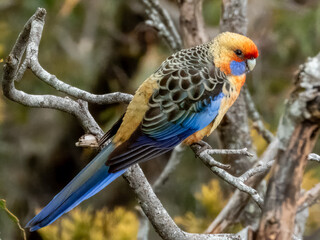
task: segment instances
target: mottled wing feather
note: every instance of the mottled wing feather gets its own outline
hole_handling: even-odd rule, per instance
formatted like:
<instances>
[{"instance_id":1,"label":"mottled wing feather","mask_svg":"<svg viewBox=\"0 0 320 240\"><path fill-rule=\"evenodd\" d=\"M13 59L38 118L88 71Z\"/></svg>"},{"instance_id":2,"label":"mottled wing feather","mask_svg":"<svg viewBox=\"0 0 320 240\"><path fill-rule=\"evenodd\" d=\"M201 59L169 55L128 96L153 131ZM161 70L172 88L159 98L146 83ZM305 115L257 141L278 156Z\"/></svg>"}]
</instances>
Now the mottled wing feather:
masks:
<instances>
[{"instance_id":1,"label":"mottled wing feather","mask_svg":"<svg viewBox=\"0 0 320 240\"><path fill-rule=\"evenodd\" d=\"M229 84L225 75L213 65L213 59L208 58L208 52L209 48L207 44L189 49L183 50L173 55L166 60L156 72L154 76L158 81L158 87L149 100L149 108L146 112L140 125L127 141L115 149L109 158L107 163L110 167L110 171L113 172L120 170L142 160L146 160L170 150L182 141L189 136L205 127L213 121L219 111L221 100L226 96L223 90L228 89Z\"/></svg>"}]
</instances>

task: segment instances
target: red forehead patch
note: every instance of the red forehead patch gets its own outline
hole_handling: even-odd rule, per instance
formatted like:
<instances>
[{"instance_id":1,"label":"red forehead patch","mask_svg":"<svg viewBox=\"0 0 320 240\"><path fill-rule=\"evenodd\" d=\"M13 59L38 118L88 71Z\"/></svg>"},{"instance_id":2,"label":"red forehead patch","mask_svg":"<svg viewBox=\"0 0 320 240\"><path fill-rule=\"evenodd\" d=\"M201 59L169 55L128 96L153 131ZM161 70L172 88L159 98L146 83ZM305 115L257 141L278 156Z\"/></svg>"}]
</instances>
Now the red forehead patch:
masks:
<instances>
[{"instance_id":1,"label":"red forehead patch","mask_svg":"<svg viewBox=\"0 0 320 240\"><path fill-rule=\"evenodd\" d=\"M245 48L244 55L246 59L248 59L257 58L259 55L257 47L253 44L247 44L247 46Z\"/></svg>"}]
</instances>

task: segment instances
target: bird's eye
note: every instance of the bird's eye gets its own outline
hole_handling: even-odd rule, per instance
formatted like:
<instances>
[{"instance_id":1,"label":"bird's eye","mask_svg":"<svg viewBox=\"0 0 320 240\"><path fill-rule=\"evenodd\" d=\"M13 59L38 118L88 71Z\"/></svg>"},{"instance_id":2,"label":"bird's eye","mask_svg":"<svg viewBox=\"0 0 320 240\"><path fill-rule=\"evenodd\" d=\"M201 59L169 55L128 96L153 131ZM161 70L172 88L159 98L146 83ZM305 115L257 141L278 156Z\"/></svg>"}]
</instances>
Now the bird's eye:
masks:
<instances>
[{"instance_id":1,"label":"bird's eye","mask_svg":"<svg viewBox=\"0 0 320 240\"><path fill-rule=\"evenodd\" d=\"M241 56L242 55L242 51L238 49L236 51L235 49L235 53L237 56Z\"/></svg>"}]
</instances>

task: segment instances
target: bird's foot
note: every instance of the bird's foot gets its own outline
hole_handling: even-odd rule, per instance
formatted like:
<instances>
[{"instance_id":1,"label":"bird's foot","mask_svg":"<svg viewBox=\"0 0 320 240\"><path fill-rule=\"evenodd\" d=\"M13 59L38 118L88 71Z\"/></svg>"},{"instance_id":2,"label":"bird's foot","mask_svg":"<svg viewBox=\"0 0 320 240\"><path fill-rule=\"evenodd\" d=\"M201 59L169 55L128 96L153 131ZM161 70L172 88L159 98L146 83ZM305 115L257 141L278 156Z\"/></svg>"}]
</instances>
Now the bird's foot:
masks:
<instances>
[{"instance_id":1,"label":"bird's foot","mask_svg":"<svg viewBox=\"0 0 320 240\"><path fill-rule=\"evenodd\" d=\"M201 140L197 142L190 145L191 147L194 151L197 157L199 157L202 152L209 149L213 149L212 148L207 142Z\"/></svg>"}]
</instances>

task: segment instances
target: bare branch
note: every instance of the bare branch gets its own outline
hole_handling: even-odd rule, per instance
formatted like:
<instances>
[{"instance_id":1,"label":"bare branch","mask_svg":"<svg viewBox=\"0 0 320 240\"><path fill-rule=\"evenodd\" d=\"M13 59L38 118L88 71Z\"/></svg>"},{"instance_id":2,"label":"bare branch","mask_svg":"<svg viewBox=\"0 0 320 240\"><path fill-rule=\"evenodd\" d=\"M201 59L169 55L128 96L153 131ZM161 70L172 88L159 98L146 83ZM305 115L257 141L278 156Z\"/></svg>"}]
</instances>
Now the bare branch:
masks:
<instances>
[{"instance_id":1,"label":"bare branch","mask_svg":"<svg viewBox=\"0 0 320 240\"><path fill-rule=\"evenodd\" d=\"M295 239L302 240L304 235L306 224L307 221L309 216L309 210L310 209L306 208L300 212L298 211L295 217L295 223L293 239Z\"/></svg>"},{"instance_id":2,"label":"bare branch","mask_svg":"<svg viewBox=\"0 0 320 240\"><path fill-rule=\"evenodd\" d=\"M320 201L320 183L318 183L311 189L305 192L299 199L297 203L298 207L298 212L300 212L316 203L319 199Z\"/></svg>"},{"instance_id":3,"label":"bare branch","mask_svg":"<svg viewBox=\"0 0 320 240\"><path fill-rule=\"evenodd\" d=\"M118 92L100 95L93 94L72 86L67 84L60 80L55 76L49 73L41 67L41 66L36 58L32 63L30 67L32 71L38 78L54 88L59 91L67 94L70 96L81 99L88 102L102 105L106 104L121 103L128 103L132 100L133 96L129 94Z\"/></svg>"},{"instance_id":4,"label":"bare branch","mask_svg":"<svg viewBox=\"0 0 320 240\"><path fill-rule=\"evenodd\" d=\"M250 169L243 174L239 177L239 180L245 182L251 177L257 174L261 174L265 173L269 171L274 162L275 161L269 161L268 163L256 166L256 167Z\"/></svg>"},{"instance_id":5,"label":"bare branch","mask_svg":"<svg viewBox=\"0 0 320 240\"><path fill-rule=\"evenodd\" d=\"M210 169L214 172L220 177L227 182L241 191L246 193L250 195L260 208L262 208L263 202L263 200L256 190L248 186L241 181L236 177L235 177L223 170L218 168L219 167L211 167Z\"/></svg>"},{"instance_id":6,"label":"bare branch","mask_svg":"<svg viewBox=\"0 0 320 240\"><path fill-rule=\"evenodd\" d=\"M46 10L42 8L38 8L36 12L27 22L20 33L16 42L9 55L10 58L14 58L12 59L19 62L16 65L15 62L11 62L14 64L7 67L16 67L15 71L16 69L17 71L18 66L20 63L23 55L27 46L30 35L31 25L34 21L38 19L40 22L44 22L44 19L46 14ZM16 72L12 72L13 75Z\"/></svg>"},{"instance_id":7,"label":"bare branch","mask_svg":"<svg viewBox=\"0 0 320 240\"><path fill-rule=\"evenodd\" d=\"M247 31L247 0L223 0L222 3L222 12L220 22L220 31L223 32L227 31L236 32L241 34L246 35Z\"/></svg>"},{"instance_id":8,"label":"bare branch","mask_svg":"<svg viewBox=\"0 0 320 240\"><path fill-rule=\"evenodd\" d=\"M26 69L27 71L28 65L29 65L27 61L23 61L23 63L21 64L16 76L14 81L17 82L19 82L22 78L24 76Z\"/></svg>"},{"instance_id":9,"label":"bare branch","mask_svg":"<svg viewBox=\"0 0 320 240\"><path fill-rule=\"evenodd\" d=\"M229 154L240 155L244 155L249 157L253 157L254 155L247 150L247 148L244 148L240 149L210 149L203 151L207 154L220 154L224 155Z\"/></svg>"},{"instance_id":10,"label":"bare branch","mask_svg":"<svg viewBox=\"0 0 320 240\"><path fill-rule=\"evenodd\" d=\"M171 19L169 14L165 9L160 6L158 0L141 0L141 1L146 7L146 13L148 16L149 20L146 21L146 24L155 28L158 32L158 33L165 41L170 47L172 49L175 51L180 50L182 47L182 42L180 36L177 31Z\"/></svg>"},{"instance_id":11,"label":"bare branch","mask_svg":"<svg viewBox=\"0 0 320 240\"><path fill-rule=\"evenodd\" d=\"M209 39L204 27L204 20L202 14L202 10L203 0L178 0L180 11L180 26L184 44L185 47L190 47L198 45L208 41Z\"/></svg>"},{"instance_id":12,"label":"bare branch","mask_svg":"<svg viewBox=\"0 0 320 240\"><path fill-rule=\"evenodd\" d=\"M108 94L100 95L96 95L85 91L75 87L69 85L60 80L55 76L49 73L44 69L43 69L38 60L39 47L41 35L32 39L34 40L28 44L26 55L26 62L29 63L28 66L37 77L41 80L54 88L59 91L67 94L70 96L92 103L99 104L111 104L121 102L128 103L132 100L132 95L118 92Z\"/></svg>"},{"instance_id":13,"label":"bare branch","mask_svg":"<svg viewBox=\"0 0 320 240\"><path fill-rule=\"evenodd\" d=\"M243 193L237 190L229 200L227 204L224 208L206 230L207 233L217 233L222 232L236 221L239 219L241 213L248 201L249 195ZM279 141L276 137L273 142L269 145L267 149L264 153L260 160L254 167L250 169L239 177L239 179L246 183L249 186L254 188L260 184L260 183L269 171L274 163L274 159L277 153L279 145L280 145Z\"/></svg>"},{"instance_id":14,"label":"bare branch","mask_svg":"<svg viewBox=\"0 0 320 240\"><path fill-rule=\"evenodd\" d=\"M204 161L208 164L205 164L210 167L215 167L213 166L226 170L231 168L231 166L229 165L223 164L217 161L211 156L204 151L199 154L197 152L199 151L196 151L194 147L191 147L202 161Z\"/></svg>"},{"instance_id":15,"label":"bare branch","mask_svg":"<svg viewBox=\"0 0 320 240\"><path fill-rule=\"evenodd\" d=\"M314 153L312 153L308 155L308 160L313 161L320 162L320 156Z\"/></svg>"}]
</instances>

